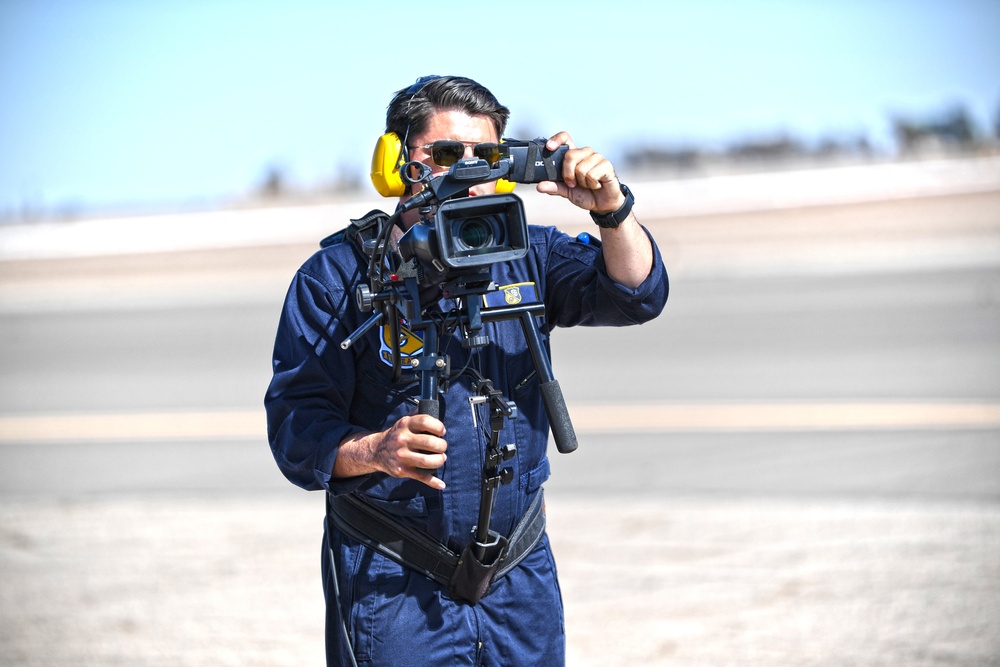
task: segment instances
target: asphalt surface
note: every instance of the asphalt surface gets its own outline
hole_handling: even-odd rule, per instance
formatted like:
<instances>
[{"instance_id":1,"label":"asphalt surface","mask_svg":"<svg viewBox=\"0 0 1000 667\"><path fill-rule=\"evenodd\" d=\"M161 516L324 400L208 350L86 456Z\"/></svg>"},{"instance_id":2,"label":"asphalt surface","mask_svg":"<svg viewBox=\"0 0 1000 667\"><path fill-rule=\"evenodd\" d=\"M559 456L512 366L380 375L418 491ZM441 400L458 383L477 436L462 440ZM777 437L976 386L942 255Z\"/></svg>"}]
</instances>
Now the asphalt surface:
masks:
<instances>
[{"instance_id":1,"label":"asphalt surface","mask_svg":"<svg viewBox=\"0 0 1000 667\"><path fill-rule=\"evenodd\" d=\"M554 365L581 434L580 450L569 456L553 454L548 496L549 531L560 569L570 665L997 665L1000 654L1000 193L983 193L647 221L673 268L671 301L663 318L637 329L557 332ZM221 250L0 262L0 611L0 665L302 665L322 663L322 599L319 575L321 496L298 491L281 478L257 429L273 330L285 284L310 247L292 244ZM151 435L128 418L176 418Z\"/></svg>"}]
</instances>

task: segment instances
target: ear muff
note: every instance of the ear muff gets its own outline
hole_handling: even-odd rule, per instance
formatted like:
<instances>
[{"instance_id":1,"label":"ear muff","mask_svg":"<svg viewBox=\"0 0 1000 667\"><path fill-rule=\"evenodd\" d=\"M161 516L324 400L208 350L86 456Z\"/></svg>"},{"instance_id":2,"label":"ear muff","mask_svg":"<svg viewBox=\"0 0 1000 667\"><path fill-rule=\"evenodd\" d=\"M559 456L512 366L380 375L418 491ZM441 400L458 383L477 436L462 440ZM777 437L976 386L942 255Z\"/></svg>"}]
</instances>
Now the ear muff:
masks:
<instances>
[{"instance_id":1,"label":"ear muff","mask_svg":"<svg viewBox=\"0 0 1000 667\"><path fill-rule=\"evenodd\" d=\"M370 176L375 189L384 197L399 197L406 193L406 188L400 175L400 169L405 162L402 152L402 145L399 136L393 132L388 132L379 138L373 153Z\"/></svg>"},{"instance_id":2,"label":"ear muff","mask_svg":"<svg viewBox=\"0 0 1000 667\"><path fill-rule=\"evenodd\" d=\"M379 137L373 153L370 175L371 180L376 190L384 197L399 197L405 194L407 188L400 175L400 170L406 161L402 148L402 143L398 135L392 131ZM495 189L496 194L513 192L515 184L505 179L497 179Z\"/></svg>"},{"instance_id":3,"label":"ear muff","mask_svg":"<svg viewBox=\"0 0 1000 667\"><path fill-rule=\"evenodd\" d=\"M496 194L503 194L508 193L513 191L516 183L501 178L496 181L496 186L495 190Z\"/></svg>"}]
</instances>

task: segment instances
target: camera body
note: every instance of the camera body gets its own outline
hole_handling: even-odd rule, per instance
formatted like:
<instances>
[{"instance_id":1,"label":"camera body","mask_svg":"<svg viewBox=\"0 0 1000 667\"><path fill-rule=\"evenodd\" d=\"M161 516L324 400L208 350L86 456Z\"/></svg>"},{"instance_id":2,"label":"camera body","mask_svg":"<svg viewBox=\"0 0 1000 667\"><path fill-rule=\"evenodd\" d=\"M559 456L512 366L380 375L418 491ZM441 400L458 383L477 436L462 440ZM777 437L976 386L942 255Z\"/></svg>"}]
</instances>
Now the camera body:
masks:
<instances>
[{"instance_id":1,"label":"camera body","mask_svg":"<svg viewBox=\"0 0 1000 667\"><path fill-rule=\"evenodd\" d=\"M501 156L505 156L510 160L511 168L507 179L516 183L536 183L544 181L563 181L562 172L563 159L569 147L564 145L560 146L554 151L549 151L545 146L546 140L541 138L531 141L520 141L506 139L499 147Z\"/></svg>"},{"instance_id":2,"label":"camera body","mask_svg":"<svg viewBox=\"0 0 1000 667\"><path fill-rule=\"evenodd\" d=\"M513 193L472 197L465 197L441 202L431 224L422 222L411 227L399 240L399 251L404 260L416 259L430 273L447 276L461 273L500 262L518 259L526 255L528 247L527 223L522 201Z\"/></svg>"},{"instance_id":3,"label":"camera body","mask_svg":"<svg viewBox=\"0 0 1000 667\"><path fill-rule=\"evenodd\" d=\"M518 196L508 193L470 197L467 190L472 186L502 178L521 183L534 183L547 180L562 181L562 163L568 146L561 146L555 151L546 150L544 138L531 141L506 140L500 146L500 160L492 165L479 158L463 159L450 167L448 173L429 179L426 190L408 202L411 207L418 204L424 207L428 216L436 203L433 218L425 217L401 236L398 247L404 261L417 260L424 270L426 278L434 282L441 282L469 273L480 274L491 264L524 258L528 249L528 232L523 203Z\"/></svg>"}]
</instances>

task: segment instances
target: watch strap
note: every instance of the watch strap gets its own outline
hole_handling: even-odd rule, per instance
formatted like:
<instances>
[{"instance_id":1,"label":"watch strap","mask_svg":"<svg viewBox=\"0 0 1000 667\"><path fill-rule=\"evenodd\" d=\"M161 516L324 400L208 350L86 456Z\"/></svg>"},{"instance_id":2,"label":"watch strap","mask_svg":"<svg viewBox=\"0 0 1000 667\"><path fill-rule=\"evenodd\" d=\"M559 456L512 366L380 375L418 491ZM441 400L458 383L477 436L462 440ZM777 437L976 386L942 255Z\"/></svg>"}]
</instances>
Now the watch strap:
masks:
<instances>
[{"instance_id":1,"label":"watch strap","mask_svg":"<svg viewBox=\"0 0 1000 667\"><path fill-rule=\"evenodd\" d=\"M627 218L631 211L634 204L634 196L628 187L624 184L620 183L621 192L625 196L625 200L621 206L616 210L612 212L604 214L599 214L592 211L590 213L593 220L598 227L608 229L612 229L616 228Z\"/></svg>"}]
</instances>

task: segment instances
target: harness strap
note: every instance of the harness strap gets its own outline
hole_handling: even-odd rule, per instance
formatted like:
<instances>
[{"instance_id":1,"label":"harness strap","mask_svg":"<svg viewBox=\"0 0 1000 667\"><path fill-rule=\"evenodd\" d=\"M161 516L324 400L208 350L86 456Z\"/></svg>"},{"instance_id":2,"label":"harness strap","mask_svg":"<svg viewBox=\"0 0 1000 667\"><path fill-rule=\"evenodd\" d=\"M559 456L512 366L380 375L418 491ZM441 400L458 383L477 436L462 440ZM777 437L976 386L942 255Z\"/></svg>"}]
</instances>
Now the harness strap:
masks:
<instances>
[{"instance_id":1,"label":"harness strap","mask_svg":"<svg viewBox=\"0 0 1000 667\"><path fill-rule=\"evenodd\" d=\"M328 514L335 526L346 535L398 563L414 570L448 588L461 557L426 533L407 525L388 513L376 507L357 494L327 495ZM503 577L521 562L539 543L544 533L546 523L544 509L543 492L539 491L532 503L511 534L506 557L495 578Z\"/></svg>"},{"instance_id":2,"label":"harness strap","mask_svg":"<svg viewBox=\"0 0 1000 667\"><path fill-rule=\"evenodd\" d=\"M384 223L390 216L384 212L376 209L371 211L359 219L351 219L349 226L330 235L320 241L320 246L324 248L339 243L361 236L361 241L358 246L363 246L364 241L377 235Z\"/></svg>"},{"instance_id":3,"label":"harness strap","mask_svg":"<svg viewBox=\"0 0 1000 667\"><path fill-rule=\"evenodd\" d=\"M505 561L498 571L497 577L502 577L513 569L538 545L545 531L546 521L544 506L543 491L539 491L528 510L515 527L509 539L509 550Z\"/></svg>"}]
</instances>

